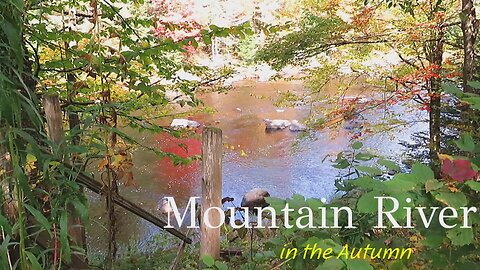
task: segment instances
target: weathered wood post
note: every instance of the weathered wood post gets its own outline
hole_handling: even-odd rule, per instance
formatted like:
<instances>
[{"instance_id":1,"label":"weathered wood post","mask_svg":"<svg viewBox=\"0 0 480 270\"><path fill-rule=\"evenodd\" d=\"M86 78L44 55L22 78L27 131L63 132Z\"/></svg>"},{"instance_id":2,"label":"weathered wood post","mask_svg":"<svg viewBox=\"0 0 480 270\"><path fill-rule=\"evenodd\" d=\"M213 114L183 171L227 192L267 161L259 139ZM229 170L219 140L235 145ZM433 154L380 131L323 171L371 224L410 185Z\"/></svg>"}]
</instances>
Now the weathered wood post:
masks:
<instances>
[{"instance_id":1,"label":"weathered wood post","mask_svg":"<svg viewBox=\"0 0 480 270\"><path fill-rule=\"evenodd\" d=\"M200 254L201 259L204 255L209 255L216 259L220 257L220 230L221 226L216 226L223 222L220 218L220 213L215 210L207 210L213 207L217 207L221 209L222 205L221 201L222 197L222 158L223 152L222 133L221 129L210 127L203 129L202 144L202 161L203 169L202 192L201 217ZM207 219L214 228L204 225Z\"/></svg>"},{"instance_id":2,"label":"weathered wood post","mask_svg":"<svg viewBox=\"0 0 480 270\"><path fill-rule=\"evenodd\" d=\"M47 130L49 138L56 143L60 143L63 139L64 135L63 128L62 113L60 104L58 96L53 94L44 95L44 104L43 102L44 107L45 115L47 122Z\"/></svg>"},{"instance_id":3,"label":"weathered wood post","mask_svg":"<svg viewBox=\"0 0 480 270\"><path fill-rule=\"evenodd\" d=\"M45 116L47 123L47 130L49 138L56 143L60 143L64 139L63 121L62 112L58 95L54 94L48 94L43 96L43 101ZM68 208L70 215L68 222L69 222L69 235L76 245L82 247L86 247L85 234L85 230L80 218L74 215L74 208L70 205ZM88 266L86 263L86 256L79 256L73 253L72 260L71 269L83 269Z\"/></svg>"}]
</instances>

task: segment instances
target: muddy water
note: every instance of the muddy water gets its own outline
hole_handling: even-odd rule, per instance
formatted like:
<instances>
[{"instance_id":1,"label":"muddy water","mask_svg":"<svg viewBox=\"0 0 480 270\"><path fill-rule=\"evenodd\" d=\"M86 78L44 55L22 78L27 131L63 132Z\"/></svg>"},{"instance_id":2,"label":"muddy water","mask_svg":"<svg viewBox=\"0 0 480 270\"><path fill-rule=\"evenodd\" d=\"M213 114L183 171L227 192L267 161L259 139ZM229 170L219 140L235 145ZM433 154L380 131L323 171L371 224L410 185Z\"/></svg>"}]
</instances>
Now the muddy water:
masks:
<instances>
[{"instance_id":1,"label":"muddy water","mask_svg":"<svg viewBox=\"0 0 480 270\"><path fill-rule=\"evenodd\" d=\"M247 191L256 187L267 189L273 196L284 198L298 192L306 197L331 198L335 193L334 181L338 174L326 156L335 154L349 146L352 131L343 128L319 132L315 132L313 137L306 137L288 130L265 132L264 118L272 119L303 120L309 115L310 107L281 108L274 106L272 100L276 100L282 92L289 91L299 94L305 93L301 82L277 82L263 83L245 82L227 93L212 93L199 96L206 106L214 108L216 113L192 115L191 118L205 125L215 125L223 130L225 146L225 155L223 161L223 195L235 198L235 203L240 204L242 195ZM200 184L201 179L200 162L195 162L187 166L175 167L168 159L160 159L153 154L145 151L137 151L134 155L135 179L138 183L138 188L122 188L121 193L126 197L161 216L156 209L158 200L164 196L174 196L180 205L184 205L190 196L199 196L201 191ZM150 250L149 242L163 233L149 223L119 210L118 217L119 228L118 242L125 250L129 245L141 250ZM398 143L402 140L408 140L412 132L426 129L426 124L420 123L385 134L374 135L365 140L364 144L378 153L398 159L404 150ZM177 140L167 136L139 133L134 135L145 144L167 151L171 151L182 156L190 156L200 153L200 137ZM96 196L91 195L92 224L88 232L93 253L100 254L105 250L107 230L104 226L105 217L102 213L103 203ZM406 118L417 119L424 117L421 113L410 111L401 106L394 106L387 109L384 108L365 116L365 120L373 123L379 121L386 114L402 115ZM187 149L178 146L179 143L188 146ZM360 91L351 94L367 95ZM169 123L167 118L161 124Z\"/></svg>"}]
</instances>

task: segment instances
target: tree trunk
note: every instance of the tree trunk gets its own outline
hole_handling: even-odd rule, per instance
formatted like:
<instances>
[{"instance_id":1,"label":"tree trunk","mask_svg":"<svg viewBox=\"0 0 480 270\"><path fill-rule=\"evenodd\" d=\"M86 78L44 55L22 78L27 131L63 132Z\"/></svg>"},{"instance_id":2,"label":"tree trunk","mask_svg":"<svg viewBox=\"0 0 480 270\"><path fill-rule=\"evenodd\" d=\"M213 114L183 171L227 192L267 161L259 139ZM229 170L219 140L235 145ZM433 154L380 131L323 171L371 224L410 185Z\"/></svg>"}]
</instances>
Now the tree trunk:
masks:
<instances>
[{"instance_id":1,"label":"tree trunk","mask_svg":"<svg viewBox=\"0 0 480 270\"><path fill-rule=\"evenodd\" d=\"M467 84L467 83L473 79L474 68L475 54L475 43L478 31L478 26L476 18L476 14L474 5L473 0L462 0L462 12L460 17L461 19L461 26L463 34L464 63L463 66L463 86L465 92L474 92L474 89Z\"/></svg>"},{"instance_id":2,"label":"tree trunk","mask_svg":"<svg viewBox=\"0 0 480 270\"><path fill-rule=\"evenodd\" d=\"M437 77L432 77L429 81L428 85L430 93L430 110L429 115L430 119L429 123L430 143L429 147L431 164L436 177L440 178L440 160L438 155L441 151L441 124L440 120L441 114L441 78ZM443 62L444 28L440 27L440 30L435 34L435 38L430 45L430 50L428 59L431 65L435 65L439 72Z\"/></svg>"},{"instance_id":3,"label":"tree trunk","mask_svg":"<svg viewBox=\"0 0 480 270\"><path fill-rule=\"evenodd\" d=\"M441 105L440 94L433 91L432 90L432 94L430 102L430 121L429 125L430 141L430 158L432 167L435 174L436 178L440 178L440 160L438 154L442 151L440 150L441 144L441 125L440 120L441 112L440 114L441 109Z\"/></svg>"}]
</instances>

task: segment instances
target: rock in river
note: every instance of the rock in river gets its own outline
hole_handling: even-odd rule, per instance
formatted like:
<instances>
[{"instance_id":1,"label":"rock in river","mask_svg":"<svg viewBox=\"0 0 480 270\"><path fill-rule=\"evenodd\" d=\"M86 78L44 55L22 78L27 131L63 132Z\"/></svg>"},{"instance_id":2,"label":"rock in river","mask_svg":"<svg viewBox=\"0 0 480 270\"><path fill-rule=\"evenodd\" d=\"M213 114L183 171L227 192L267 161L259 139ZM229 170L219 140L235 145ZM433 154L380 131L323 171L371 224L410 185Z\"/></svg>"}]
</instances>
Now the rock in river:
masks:
<instances>
[{"instance_id":1,"label":"rock in river","mask_svg":"<svg viewBox=\"0 0 480 270\"><path fill-rule=\"evenodd\" d=\"M157 210L158 210L164 215L168 215L172 213L173 211L172 205L169 202L167 198L163 198L158 202L157 206Z\"/></svg>"},{"instance_id":2,"label":"rock in river","mask_svg":"<svg viewBox=\"0 0 480 270\"><path fill-rule=\"evenodd\" d=\"M289 126L290 131L296 132L301 131L305 131L307 128L307 126L303 124L296 120L294 120L290 123L292 124Z\"/></svg>"},{"instance_id":3,"label":"rock in river","mask_svg":"<svg viewBox=\"0 0 480 270\"><path fill-rule=\"evenodd\" d=\"M255 188L250 191L246 193L243 197L241 204L242 207L254 208L255 207L265 207L269 204L265 201L265 197L269 197L271 195L266 190L258 188Z\"/></svg>"},{"instance_id":4,"label":"rock in river","mask_svg":"<svg viewBox=\"0 0 480 270\"><path fill-rule=\"evenodd\" d=\"M264 121L266 125L266 129L284 129L290 126L291 124L291 122L287 120L283 120L275 119L277 120L264 119Z\"/></svg>"},{"instance_id":5,"label":"rock in river","mask_svg":"<svg viewBox=\"0 0 480 270\"><path fill-rule=\"evenodd\" d=\"M200 125L201 124L197 122L192 120L184 119L173 119L173 120L170 125L170 127L177 128L198 128Z\"/></svg>"}]
</instances>

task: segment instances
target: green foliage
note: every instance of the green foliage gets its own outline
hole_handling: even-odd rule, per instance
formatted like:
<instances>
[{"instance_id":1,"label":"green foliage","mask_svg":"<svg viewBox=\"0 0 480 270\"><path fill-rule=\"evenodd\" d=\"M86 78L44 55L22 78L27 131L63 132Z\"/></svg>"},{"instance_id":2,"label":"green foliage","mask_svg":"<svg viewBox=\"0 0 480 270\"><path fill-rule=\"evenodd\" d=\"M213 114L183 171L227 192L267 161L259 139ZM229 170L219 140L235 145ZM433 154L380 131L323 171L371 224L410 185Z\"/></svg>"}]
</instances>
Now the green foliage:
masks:
<instances>
[{"instance_id":1,"label":"green foliage","mask_svg":"<svg viewBox=\"0 0 480 270\"><path fill-rule=\"evenodd\" d=\"M348 168L356 169L354 174L347 174L348 179L344 179L342 187L348 192L341 198L333 200L325 205L316 199L305 200L302 196L294 196L286 201L273 198L266 199L277 210L282 209L287 201L297 211L300 207L309 206L315 208L319 206L329 207L339 205L348 206L354 209L353 216L353 223L359 228L355 229L288 229L281 227L272 242L291 243L291 247L296 247L300 249L308 243L322 243L322 241L330 241L332 245L340 247L349 244L358 247L364 247L368 244L383 242L386 238L392 247L412 247L419 251L409 260L398 261L393 269L413 268L426 263L433 269L457 269L466 263L473 264L478 258L474 246L480 244L480 232L477 225L470 228L461 228L464 217L451 218L447 223L456 226L452 228L445 228L438 223L438 212L433 214L432 225L427 229L422 226L421 218L417 213L412 216L412 223L417 225L411 229L385 229L381 232L374 232L375 216L378 206L375 197L382 196L390 196L396 198L399 203L399 209L392 215L401 225L405 224L408 214L404 208L419 206L431 209L430 207L451 207L455 209L462 207L473 207L478 205L479 199L477 193L480 189L478 182L454 183L435 179L433 172L428 166L418 163L414 164L408 173L398 173L391 179L386 179L379 176L377 167L368 166L360 167L363 162L370 162L373 157L365 161L355 159L363 145L359 142L352 144L353 151L339 154L335 167L344 170ZM384 269L391 263L381 260L348 260L340 259L320 261L316 260L305 260L300 256L295 259L285 261L290 269L335 269ZM442 249L459 256L451 256L443 258L444 263L430 265L428 259L424 254L442 253ZM376 163L384 167L398 172L401 168L392 161L378 159ZM480 220L480 213L470 213L469 218L470 225ZM470 145L468 134L462 141ZM385 209L391 209L393 205L387 201ZM299 215L292 214L292 223ZM464 144L460 143L460 147L465 149ZM327 221L331 220L331 216L327 216ZM337 247L335 254L340 253ZM433 213L429 210L427 216ZM360 193L358 197L353 194ZM422 239L421 241L411 239ZM412 199L407 202L407 198Z\"/></svg>"},{"instance_id":2,"label":"green foliage","mask_svg":"<svg viewBox=\"0 0 480 270\"><path fill-rule=\"evenodd\" d=\"M298 31L293 32L281 37L276 37L257 53L256 59L260 61L265 61L270 64L273 68L278 70L289 64L299 65L305 62L309 58L327 50L333 45L344 41L342 38L343 34L348 28L346 24L339 17L333 17L323 18L312 15L307 15L303 20L299 27Z\"/></svg>"},{"instance_id":3,"label":"green foliage","mask_svg":"<svg viewBox=\"0 0 480 270\"><path fill-rule=\"evenodd\" d=\"M400 9L409 14L413 16L414 16L414 11L417 5L418 5L417 1L405 0L386 0L384 1L379 1L379 3L384 4L389 8L399 7ZM436 12L440 10L442 1L436 1L434 11L433 9L432 13ZM364 5L373 4L377 1L374 0L364 0Z\"/></svg>"},{"instance_id":4,"label":"green foliage","mask_svg":"<svg viewBox=\"0 0 480 270\"><path fill-rule=\"evenodd\" d=\"M206 267L205 270L227 270L229 269L227 265L221 261L214 260L211 256L207 255L205 255L202 259L202 261Z\"/></svg>"},{"instance_id":5,"label":"green foliage","mask_svg":"<svg viewBox=\"0 0 480 270\"><path fill-rule=\"evenodd\" d=\"M182 70L198 75L205 80L220 81L226 74L216 74L204 67L195 66L183 60L187 44L199 44L192 38L176 42L157 38L150 30L152 17L146 12L133 12L131 8L142 8L146 11L147 3L141 0L135 1L99 1L82 0L78 1L30 1L8 0L0 2L0 182L1 186L0 199L1 205L7 204L16 211L8 212L2 207L0 214L0 269L9 269L15 265L20 269L50 269L55 265L58 270L70 262L72 253L84 253L83 247L76 247L70 238L69 231L71 216L88 219L87 200L80 186L75 181L80 171L93 161L113 160L120 155L127 161L115 167L112 162L101 168L117 169L116 175L131 175L126 170L132 166L128 161L128 155L133 146L144 147L163 157L172 157L174 164L187 164L199 157L183 158L143 145L122 131L123 126L154 132L169 132L174 136L180 136L179 132L163 128L149 121L148 117L161 118L171 100L167 99L166 90L178 90L183 98L179 105L197 106L199 102L195 97L195 92L204 82L176 79L176 72ZM51 93L59 95L63 114L68 121L63 141L53 142L47 138L42 100L38 98ZM228 35L240 29L218 28L214 30L203 32L204 36ZM38 234L47 235L59 244L43 247L36 242ZM146 115L137 112L154 106L159 113ZM72 160L84 163L67 166ZM161 83L169 80L173 82L168 85ZM125 181L133 181L133 175ZM124 17L125 11L132 16Z\"/></svg>"},{"instance_id":6,"label":"green foliage","mask_svg":"<svg viewBox=\"0 0 480 270\"><path fill-rule=\"evenodd\" d=\"M247 64L252 64L254 60L257 49L257 45L256 43L255 36L251 35L250 35L240 40L237 46L237 50L238 50L237 54L241 60L245 62Z\"/></svg>"}]
</instances>

